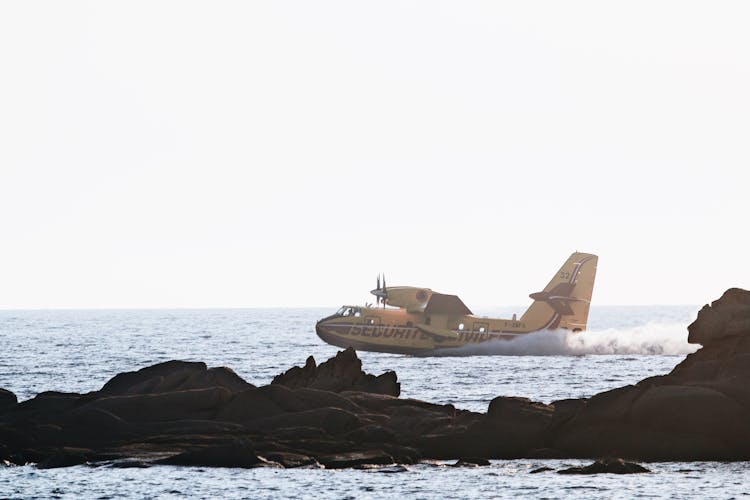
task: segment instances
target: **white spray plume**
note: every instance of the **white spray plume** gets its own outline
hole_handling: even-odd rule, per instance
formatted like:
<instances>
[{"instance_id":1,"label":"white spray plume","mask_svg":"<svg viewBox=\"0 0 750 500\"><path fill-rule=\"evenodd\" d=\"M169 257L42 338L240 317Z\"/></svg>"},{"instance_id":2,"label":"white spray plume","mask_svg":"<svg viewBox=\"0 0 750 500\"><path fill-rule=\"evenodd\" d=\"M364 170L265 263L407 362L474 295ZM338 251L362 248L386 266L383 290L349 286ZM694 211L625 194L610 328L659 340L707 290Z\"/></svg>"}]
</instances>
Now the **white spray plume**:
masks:
<instances>
[{"instance_id":1,"label":"white spray plume","mask_svg":"<svg viewBox=\"0 0 750 500\"><path fill-rule=\"evenodd\" d=\"M592 330L576 333L566 330L547 330L529 333L510 340L497 340L463 346L439 351L439 355L450 356L493 355L568 355L572 356L591 355L685 355L696 351L700 346L687 343L687 329L684 323L650 323L634 327Z\"/></svg>"}]
</instances>

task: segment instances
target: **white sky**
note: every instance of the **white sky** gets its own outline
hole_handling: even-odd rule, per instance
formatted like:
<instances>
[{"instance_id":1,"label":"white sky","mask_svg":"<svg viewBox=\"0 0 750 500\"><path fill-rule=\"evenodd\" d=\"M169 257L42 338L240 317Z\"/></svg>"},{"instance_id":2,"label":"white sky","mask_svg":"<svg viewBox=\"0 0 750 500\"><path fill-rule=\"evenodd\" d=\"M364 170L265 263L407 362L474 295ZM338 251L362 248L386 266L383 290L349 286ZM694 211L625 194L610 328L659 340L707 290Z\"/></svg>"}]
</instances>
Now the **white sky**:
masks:
<instances>
[{"instance_id":1,"label":"white sky","mask_svg":"<svg viewBox=\"0 0 750 500\"><path fill-rule=\"evenodd\" d=\"M528 2L346 1L180 2L5 2L0 5L0 308L95 307L235 307L361 304L382 270L391 285L412 284L460 295L470 307L527 304L529 292L539 291L574 249L600 255L594 304L699 304L715 299L729 286L750 287L750 174L750 5L745 2Z\"/></svg>"}]
</instances>

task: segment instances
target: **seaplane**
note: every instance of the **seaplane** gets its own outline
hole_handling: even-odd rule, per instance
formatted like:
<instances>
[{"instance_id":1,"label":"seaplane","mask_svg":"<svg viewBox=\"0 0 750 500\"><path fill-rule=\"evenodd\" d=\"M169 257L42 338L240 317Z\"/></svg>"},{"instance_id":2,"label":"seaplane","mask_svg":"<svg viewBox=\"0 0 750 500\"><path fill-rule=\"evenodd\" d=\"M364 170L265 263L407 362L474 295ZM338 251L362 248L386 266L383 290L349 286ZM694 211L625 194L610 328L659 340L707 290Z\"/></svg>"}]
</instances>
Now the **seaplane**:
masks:
<instances>
[{"instance_id":1,"label":"seaplane","mask_svg":"<svg viewBox=\"0 0 750 500\"><path fill-rule=\"evenodd\" d=\"M495 340L511 340L535 331L561 329L579 332L586 329L598 259L597 255L575 252L570 256L544 289L529 296L534 301L519 318L492 318L474 315L458 296L435 292L428 288L405 286L388 287L384 277L378 276L375 289L370 292L376 297L376 306L343 306L334 314L319 320L316 325L316 333L324 342L341 347L350 347L359 350L425 356L468 345Z\"/></svg>"}]
</instances>

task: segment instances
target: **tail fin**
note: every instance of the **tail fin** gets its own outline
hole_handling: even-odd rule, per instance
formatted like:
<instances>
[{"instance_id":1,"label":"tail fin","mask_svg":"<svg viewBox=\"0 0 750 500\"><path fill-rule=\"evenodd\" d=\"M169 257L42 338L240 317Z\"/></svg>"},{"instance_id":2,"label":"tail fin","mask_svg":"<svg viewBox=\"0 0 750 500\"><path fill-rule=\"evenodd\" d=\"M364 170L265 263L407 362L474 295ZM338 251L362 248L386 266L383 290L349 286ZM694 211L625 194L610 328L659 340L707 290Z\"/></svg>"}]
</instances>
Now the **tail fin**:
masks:
<instances>
[{"instance_id":1,"label":"tail fin","mask_svg":"<svg viewBox=\"0 0 750 500\"><path fill-rule=\"evenodd\" d=\"M542 292L533 293L529 296L535 300L520 319L532 330L566 328L574 331L586 329L587 322L598 260L596 255L576 252L572 254Z\"/></svg>"}]
</instances>

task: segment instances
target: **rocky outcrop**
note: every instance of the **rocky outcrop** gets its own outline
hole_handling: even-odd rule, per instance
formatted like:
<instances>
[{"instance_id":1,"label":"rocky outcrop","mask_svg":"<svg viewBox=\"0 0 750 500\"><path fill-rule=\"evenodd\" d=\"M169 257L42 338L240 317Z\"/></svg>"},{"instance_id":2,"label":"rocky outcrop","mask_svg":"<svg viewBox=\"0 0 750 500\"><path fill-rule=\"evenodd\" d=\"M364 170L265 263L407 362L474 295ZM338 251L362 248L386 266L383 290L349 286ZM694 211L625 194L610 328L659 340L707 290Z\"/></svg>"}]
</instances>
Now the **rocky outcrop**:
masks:
<instances>
[{"instance_id":1,"label":"rocky outcrop","mask_svg":"<svg viewBox=\"0 0 750 500\"><path fill-rule=\"evenodd\" d=\"M387 372L377 376L364 373L361 368L361 362L352 348L347 348L332 358L318 366L312 356L308 357L304 367L294 367L273 379L272 384L279 384L293 389L304 387L334 392L349 391L357 391L390 395L396 397L400 396L400 387L395 372Z\"/></svg>"},{"instance_id":2,"label":"rocky outcrop","mask_svg":"<svg viewBox=\"0 0 750 500\"><path fill-rule=\"evenodd\" d=\"M234 467L322 467L338 468L371 464L413 463L421 458L421 451L409 445L414 428L431 428L453 421L456 411L454 407L398 398L399 386L395 373L389 372L378 377L364 373L355 352L347 350L317 367L311 357L305 368L295 368L280 376L271 385L257 387L243 380L228 368L208 368L202 363L171 361L114 376L98 391L84 394L45 392L18 405L12 393L4 392L0 414L0 459L19 464L33 462L44 468L61 467L105 460L124 466L158 464Z\"/></svg>"},{"instance_id":3,"label":"rocky outcrop","mask_svg":"<svg viewBox=\"0 0 750 500\"><path fill-rule=\"evenodd\" d=\"M750 292L739 289L730 289L719 299L700 311L697 318L688 328L690 343L700 343L703 347L687 357L667 375L645 379L637 384L602 393L579 403L579 407L567 417L554 413L559 426L553 434L552 445L573 456L618 456L650 460L737 460L750 458L750 429L746 424L750 416L750 306Z\"/></svg>"},{"instance_id":4,"label":"rocky outcrop","mask_svg":"<svg viewBox=\"0 0 750 500\"><path fill-rule=\"evenodd\" d=\"M0 388L0 412L6 411L17 404L17 398L15 394L7 390Z\"/></svg>"},{"instance_id":5,"label":"rocky outcrop","mask_svg":"<svg viewBox=\"0 0 750 500\"><path fill-rule=\"evenodd\" d=\"M463 411L452 406L399 398L400 386L393 371L377 376L364 373L354 350L345 350L318 366L310 357L304 367L295 367L275 378L271 385L255 387L227 368L208 368L202 363L172 361L115 376L98 391L84 394L45 392L19 404L12 393L0 390L0 463L36 463L41 467L59 467L91 462L103 462L124 467L164 464L230 467L321 467L334 468L413 463L422 459L459 459L457 466L485 465L492 458L590 458L612 456L643 460L750 460L750 347L750 292L731 288L721 298L703 309L689 329L689 340L703 345L669 373L583 399L570 399L544 404L517 397L495 397L486 413ZM609 460L583 469L614 472L626 463Z\"/></svg>"}]
</instances>

